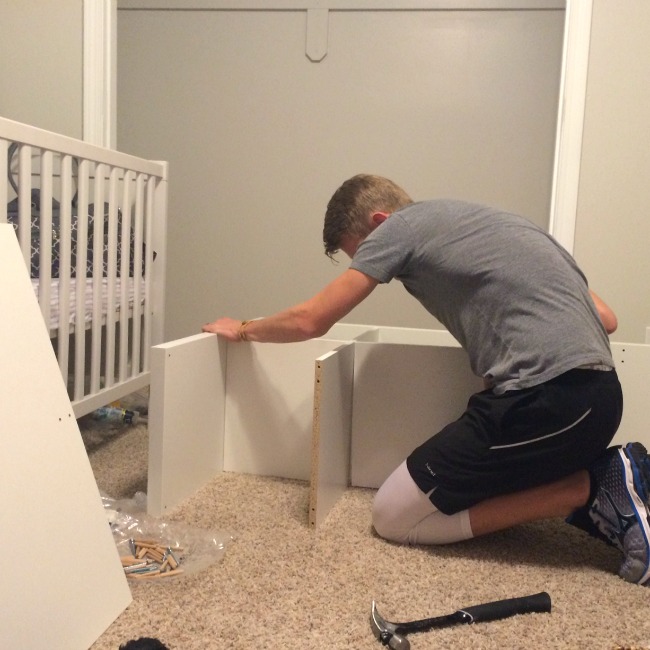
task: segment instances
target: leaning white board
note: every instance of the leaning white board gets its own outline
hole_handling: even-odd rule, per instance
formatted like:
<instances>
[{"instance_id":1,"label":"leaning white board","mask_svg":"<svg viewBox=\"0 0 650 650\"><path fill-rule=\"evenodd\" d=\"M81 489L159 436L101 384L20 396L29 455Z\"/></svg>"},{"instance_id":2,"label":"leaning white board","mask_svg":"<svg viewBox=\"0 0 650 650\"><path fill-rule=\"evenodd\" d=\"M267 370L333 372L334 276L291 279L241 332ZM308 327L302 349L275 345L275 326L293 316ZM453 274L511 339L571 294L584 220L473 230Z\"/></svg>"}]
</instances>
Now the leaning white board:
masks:
<instances>
[{"instance_id":1,"label":"leaning white board","mask_svg":"<svg viewBox=\"0 0 650 650\"><path fill-rule=\"evenodd\" d=\"M0 517L4 554L0 584L2 623L0 627L0 648L46 648L50 650L87 649L131 602L131 596L77 424L12 226L0 223L0 386L0 411L3 417L0 460L0 491L2 498Z\"/></svg>"}]
</instances>

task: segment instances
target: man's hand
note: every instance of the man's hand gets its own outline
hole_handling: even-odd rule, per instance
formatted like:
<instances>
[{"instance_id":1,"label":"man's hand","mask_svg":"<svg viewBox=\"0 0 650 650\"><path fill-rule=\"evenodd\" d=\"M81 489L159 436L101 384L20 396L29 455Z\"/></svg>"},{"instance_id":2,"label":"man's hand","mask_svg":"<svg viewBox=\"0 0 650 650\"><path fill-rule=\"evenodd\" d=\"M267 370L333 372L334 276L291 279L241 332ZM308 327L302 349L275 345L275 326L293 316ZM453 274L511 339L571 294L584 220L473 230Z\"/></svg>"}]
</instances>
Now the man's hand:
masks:
<instances>
[{"instance_id":1,"label":"man's hand","mask_svg":"<svg viewBox=\"0 0 650 650\"><path fill-rule=\"evenodd\" d=\"M589 292L597 310L601 320L608 334L612 334L616 331L618 324L617 317L611 308L596 294L590 290Z\"/></svg>"},{"instance_id":2,"label":"man's hand","mask_svg":"<svg viewBox=\"0 0 650 650\"><path fill-rule=\"evenodd\" d=\"M304 341L324 335L330 328L372 292L378 281L356 270L348 269L309 300L272 315L247 321L236 320L229 318L221 318L202 327L203 332L215 333L233 342L241 341L283 343Z\"/></svg>"},{"instance_id":3,"label":"man's hand","mask_svg":"<svg viewBox=\"0 0 650 650\"><path fill-rule=\"evenodd\" d=\"M242 325L242 321L233 319L228 317L223 317L211 323L203 325L202 331L208 333L213 333L219 335L232 342L239 342L241 339L239 333Z\"/></svg>"}]
</instances>

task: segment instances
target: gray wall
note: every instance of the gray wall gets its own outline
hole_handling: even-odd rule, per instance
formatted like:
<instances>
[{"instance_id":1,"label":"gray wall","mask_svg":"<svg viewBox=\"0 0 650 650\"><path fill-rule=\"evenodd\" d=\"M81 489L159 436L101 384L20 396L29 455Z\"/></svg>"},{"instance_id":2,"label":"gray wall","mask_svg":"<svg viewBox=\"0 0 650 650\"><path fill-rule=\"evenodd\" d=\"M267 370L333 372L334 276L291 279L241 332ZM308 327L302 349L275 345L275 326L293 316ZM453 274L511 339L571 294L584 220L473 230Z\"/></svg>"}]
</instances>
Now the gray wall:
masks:
<instances>
[{"instance_id":1,"label":"gray wall","mask_svg":"<svg viewBox=\"0 0 650 650\"><path fill-rule=\"evenodd\" d=\"M307 295L343 268L331 266L320 252L320 227L325 201L343 177L362 169L393 175L419 198L439 194L471 196L526 212L542 223L546 217L551 145L537 146L538 132L522 134L524 143L508 163L516 181L504 179L496 170L504 155L489 140L491 130L508 145L522 136L498 124L498 97L486 102L479 91L467 102L459 102L466 78L484 74L479 62L468 63L465 71L448 61L479 48L492 63L523 64L520 71L485 78L484 85L503 88L508 78L543 105L544 127L550 133L554 80L537 81L536 70L521 53L530 52L529 42L513 57L481 27L475 39L455 28L449 13L437 30L426 18L410 40L416 56L412 64L396 29L408 18L400 15L393 30L384 25L379 38L344 27L346 16L331 15L329 53L319 65L304 59L304 14L286 14L288 27L273 33L279 19L268 12L238 17L252 28L229 33L228 15L220 15L221 29L205 27L194 33L188 21L157 31L154 13L120 11L120 146L149 156L172 160L169 319L168 334L176 336L195 331L200 323L225 312L243 316L266 313ZM650 321L649 275L650 205L648 146L650 7L645 0L595 0L575 251L594 288L615 307L621 324L613 340L640 342ZM0 11L0 115L80 138L82 130L82 0L62 0L54 4L28 0L2 3ZM394 285L374 294L366 312L352 314L349 320L430 326L430 320ZM558 67L560 19L554 11L544 13L548 33L536 32L531 40L550 57L551 68ZM511 115L524 111L524 100L516 93L501 97ZM436 53L428 50L434 36L450 48L437 70ZM456 86L445 92L436 84L450 64ZM467 132L470 147L452 147L458 130ZM539 178L529 202L521 179ZM241 58L257 56L236 79ZM425 85L430 88L425 101L412 101ZM195 181L189 171L197 162L203 172ZM508 14L505 18L516 28L520 18ZM293 88L285 76L300 73ZM165 65L158 74L157 55ZM364 56L371 76L362 70ZM350 18L365 21L367 13Z\"/></svg>"},{"instance_id":2,"label":"gray wall","mask_svg":"<svg viewBox=\"0 0 650 650\"><path fill-rule=\"evenodd\" d=\"M323 211L331 194L344 179L360 171L387 175L403 185L416 199L450 196L490 203L522 213L546 227L549 212L564 16L562 8L542 11L330 11L328 55L317 64L305 57L306 14L302 11L158 11L121 9L118 13L118 147L134 154L170 161L170 201L166 339L199 332L201 324L222 315L245 318L271 313L310 296L345 267L345 259L336 267L322 253L321 235ZM421 327L437 325L397 282L380 289L345 319L349 322Z\"/></svg>"},{"instance_id":3,"label":"gray wall","mask_svg":"<svg viewBox=\"0 0 650 650\"><path fill-rule=\"evenodd\" d=\"M0 7L0 116L78 138L82 137L82 102L83 0L58 0L54 3L41 0L3 0Z\"/></svg>"},{"instance_id":4,"label":"gray wall","mask_svg":"<svg viewBox=\"0 0 650 650\"><path fill-rule=\"evenodd\" d=\"M611 339L622 342L645 342L645 327L650 326L650 16L650 4L645 0L595 0L594 7L582 158L576 231L575 257L585 270L593 287L609 302L619 316L619 328Z\"/></svg>"}]
</instances>

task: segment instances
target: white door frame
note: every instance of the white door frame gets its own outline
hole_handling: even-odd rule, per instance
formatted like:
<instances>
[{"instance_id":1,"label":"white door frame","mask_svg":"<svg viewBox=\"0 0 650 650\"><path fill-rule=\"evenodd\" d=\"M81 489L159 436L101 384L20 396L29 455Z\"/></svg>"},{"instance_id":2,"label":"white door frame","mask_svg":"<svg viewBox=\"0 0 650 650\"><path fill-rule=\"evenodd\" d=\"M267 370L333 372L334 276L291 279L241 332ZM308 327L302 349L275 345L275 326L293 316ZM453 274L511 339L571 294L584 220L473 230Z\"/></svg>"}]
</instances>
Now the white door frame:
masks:
<instances>
[{"instance_id":1,"label":"white door frame","mask_svg":"<svg viewBox=\"0 0 650 650\"><path fill-rule=\"evenodd\" d=\"M561 76L552 191L549 224L549 232L573 255L575 234L582 148L592 18L593 0L567 0L566 11L562 71Z\"/></svg>"},{"instance_id":2,"label":"white door frame","mask_svg":"<svg viewBox=\"0 0 650 650\"><path fill-rule=\"evenodd\" d=\"M549 231L569 252L573 253L575 233L587 81L593 0L566 0L565 26L551 201L549 219ZM84 12L83 57L84 82L83 99L83 140L111 148L116 147L116 86L117 0L83 0Z\"/></svg>"},{"instance_id":3,"label":"white door frame","mask_svg":"<svg viewBox=\"0 0 650 650\"><path fill-rule=\"evenodd\" d=\"M84 141L108 148L116 149L116 94L117 58L116 54L117 36L117 0L83 0L83 87L82 132Z\"/></svg>"}]
</instances>

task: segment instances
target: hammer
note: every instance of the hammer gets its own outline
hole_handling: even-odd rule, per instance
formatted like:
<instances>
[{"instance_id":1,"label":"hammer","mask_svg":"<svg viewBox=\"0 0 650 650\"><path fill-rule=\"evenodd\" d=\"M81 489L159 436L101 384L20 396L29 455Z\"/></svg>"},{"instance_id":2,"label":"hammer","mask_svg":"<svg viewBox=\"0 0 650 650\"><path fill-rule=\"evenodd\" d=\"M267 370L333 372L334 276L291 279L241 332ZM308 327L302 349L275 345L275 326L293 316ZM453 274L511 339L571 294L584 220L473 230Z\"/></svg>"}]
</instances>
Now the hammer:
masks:
<instances>
[{"instance_id":1,"label":"hammer","mask_svg":"<svg viewBox=\"0 0 650 650\"><path fill-rule=\"evenodd\" d=\"M410 650L410 643L404 636L409 633L426 631L434 628L447 627L458 624L464 624L497 620L524 613L542 613L551 611L551 600L549 594L544 591L533 595L496 601L464 608L458 610L452 614L408 622L398 623L388 621L380 615L373 600L371 609L370 624L375 637L385 646L389 646L393 650Z\"/></svg>"}]
</instances>

